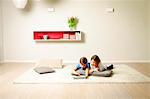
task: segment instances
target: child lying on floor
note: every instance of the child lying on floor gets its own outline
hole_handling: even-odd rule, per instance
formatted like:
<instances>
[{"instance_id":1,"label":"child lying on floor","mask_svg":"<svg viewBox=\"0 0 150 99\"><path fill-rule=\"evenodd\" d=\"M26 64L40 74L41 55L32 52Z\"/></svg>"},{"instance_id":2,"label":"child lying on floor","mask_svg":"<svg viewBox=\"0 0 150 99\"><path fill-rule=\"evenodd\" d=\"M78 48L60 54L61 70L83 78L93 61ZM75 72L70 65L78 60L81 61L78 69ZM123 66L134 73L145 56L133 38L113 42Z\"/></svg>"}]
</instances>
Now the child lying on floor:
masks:
<instances>
[{"instance_id":1,"label":"child lying on floor","mask_svg":"<svg viewBox=\"0 0 150 99\"><path fill-rule=\"evenodd\" d=\"M86 57L81 57L80 59L80 63L76 65L77 66L73 69L72 74L73 75L77 76L84 75L85 75L85 78L87 78L89 74L89 72L90 66Z\"/></svg>"},{"instance_id":2,"label":"child lying on floor","mask_svg":"<svg viewBox=\"0 0 150 99\"><path fill-rule=\"evenodd\" d=\"M106 65L102 65L101 62L100 58L96 55L93 55L91 58L91 63L90 61L91 69L89 70L89 74L93 76L97 76L106 77L110 77L112 74L112 70L110 69L113 69L113 65L112 64L108 66Z\"/></svg>"}]
</instances>

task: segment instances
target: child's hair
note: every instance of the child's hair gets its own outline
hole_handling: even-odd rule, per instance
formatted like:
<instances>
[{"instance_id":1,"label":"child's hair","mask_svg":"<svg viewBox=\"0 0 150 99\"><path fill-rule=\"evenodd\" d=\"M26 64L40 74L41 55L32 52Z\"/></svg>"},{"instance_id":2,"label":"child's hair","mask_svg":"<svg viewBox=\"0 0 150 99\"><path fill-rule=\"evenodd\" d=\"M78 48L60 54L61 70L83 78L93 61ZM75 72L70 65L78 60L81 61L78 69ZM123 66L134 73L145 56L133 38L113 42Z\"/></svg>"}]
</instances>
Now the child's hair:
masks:
<instances>
[{"instance_id":1,"label":"child's hair","mask_svg":"<svg viewBox=\"0 0 150 99\"><path fill-rule=\"evenodd\" d=\"M88 62L86 57L81 57L80 59L80 63L82 63L86 64Z\"/></svg>"},{"instance_id":2,"label":"child's hair","mask_svg":"<svg viewBox=\"0 0 150 99\"><path fill-rule=\"evenodd\" d=\"M93 60L98 64L102 61L100 59L97 55L93 55L91 58L91 60Z\"/></svg>"}]
</instances>

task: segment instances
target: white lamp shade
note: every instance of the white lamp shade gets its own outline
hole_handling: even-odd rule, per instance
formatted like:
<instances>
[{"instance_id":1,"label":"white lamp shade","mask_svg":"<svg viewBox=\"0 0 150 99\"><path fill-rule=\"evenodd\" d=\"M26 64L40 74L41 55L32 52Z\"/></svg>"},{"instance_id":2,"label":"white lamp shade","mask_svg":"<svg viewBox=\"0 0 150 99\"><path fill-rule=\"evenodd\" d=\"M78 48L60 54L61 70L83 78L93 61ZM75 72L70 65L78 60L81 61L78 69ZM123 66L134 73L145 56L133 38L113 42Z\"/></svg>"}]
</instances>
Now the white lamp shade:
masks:
<instances>
[{"instance_id":1,"label":"white lamp shade","mask_svg":"<svg viewBox=\"0 0 150 99\"><path fill-rule=\"evenodd\" d=\"M21 9L25 8L26 4L27 4L28 0L13 0L13 2L16 7L16 8L20 8Z\"/></svg>"}]
</instances>

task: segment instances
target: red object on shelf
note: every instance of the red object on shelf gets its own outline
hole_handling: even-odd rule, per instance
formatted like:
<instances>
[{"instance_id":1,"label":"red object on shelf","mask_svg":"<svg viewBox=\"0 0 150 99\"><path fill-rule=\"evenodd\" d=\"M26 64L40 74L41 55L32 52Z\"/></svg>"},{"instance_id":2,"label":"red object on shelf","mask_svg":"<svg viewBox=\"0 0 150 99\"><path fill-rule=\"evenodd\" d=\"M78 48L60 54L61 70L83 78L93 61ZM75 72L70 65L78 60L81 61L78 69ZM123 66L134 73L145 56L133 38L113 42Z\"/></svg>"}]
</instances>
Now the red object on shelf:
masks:
<instances>
[{"instance_id":1,"label":"red object on shelf","mask_svg":"<svg viewBox=\"0 0 150 99\"><path fill-rule=\"evenodd\" d=\"M63 37L63 33L62 33L56 32L58 33L48 33L48 38L51 39L62 39Z\"/></svg>"},{"instance_id":2,"label":"red object on shelf","mask_svg":"<svg viewBox=\"0 0 150 99\"><path fill-rule=\"evenodd\" d=\"M63 33L59 32L34 32L34 40L39 39L44 39L43 36L44 35L48 35L48 39L59 39L63 38Z\"/></svg>"}]
</instances>

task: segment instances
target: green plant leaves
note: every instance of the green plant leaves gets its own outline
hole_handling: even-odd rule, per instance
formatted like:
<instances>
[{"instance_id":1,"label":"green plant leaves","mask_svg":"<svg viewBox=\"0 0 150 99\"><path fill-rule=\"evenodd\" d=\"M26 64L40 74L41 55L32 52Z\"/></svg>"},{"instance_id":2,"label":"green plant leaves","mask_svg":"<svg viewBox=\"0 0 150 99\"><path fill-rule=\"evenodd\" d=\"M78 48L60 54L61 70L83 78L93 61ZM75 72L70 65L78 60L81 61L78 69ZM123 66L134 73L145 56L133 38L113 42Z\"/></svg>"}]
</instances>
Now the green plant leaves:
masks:
<instances>
[{"instance_id":1,"label":"green plant leaves","mask_svg":"<svg viewBox=\"0 0 150 99\"><path fill-rule=\"evenodd\" d=\"M71 29L76 29L78 22L78 18L74 17L70 17L69 19L68 17L68 24L70 29L73 30Z\"/></svg>"}]
</instances>

